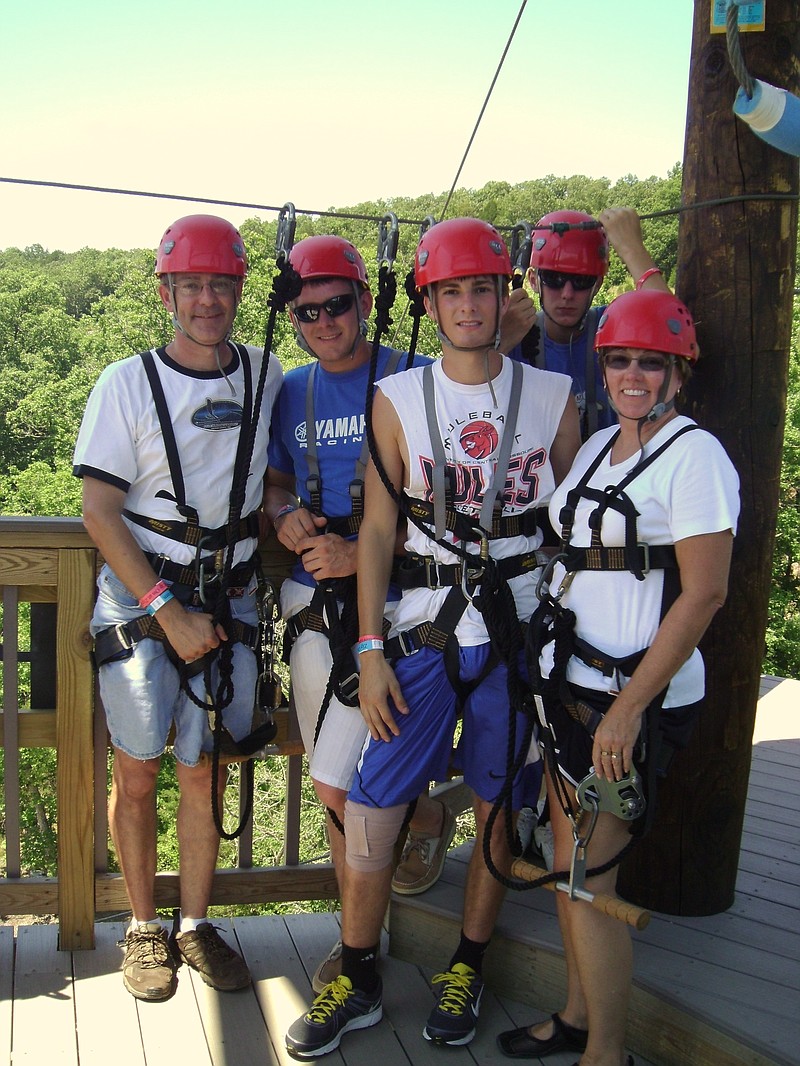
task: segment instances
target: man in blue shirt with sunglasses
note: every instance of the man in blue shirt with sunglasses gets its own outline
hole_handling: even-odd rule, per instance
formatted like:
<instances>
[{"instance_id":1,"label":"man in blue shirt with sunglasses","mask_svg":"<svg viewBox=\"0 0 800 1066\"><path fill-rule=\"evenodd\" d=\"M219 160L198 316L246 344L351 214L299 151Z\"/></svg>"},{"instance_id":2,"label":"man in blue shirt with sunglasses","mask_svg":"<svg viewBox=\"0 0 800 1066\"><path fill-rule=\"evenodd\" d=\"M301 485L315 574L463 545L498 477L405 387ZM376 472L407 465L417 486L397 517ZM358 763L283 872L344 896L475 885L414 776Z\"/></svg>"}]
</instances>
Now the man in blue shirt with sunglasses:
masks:
<instances>
[{"instance_id":1,"label":"man in blue shirt with sunglasses","mask_svg":"<svg viewBox=\"0 0 800 1066\"><path fill-rule=\"evenodd\" d=\"M282 546L297 556L294 568L281 587L282 615L286 621L291 678L291 698L309 761L309 772L318 796L326 808L331 857L339 877L344 863L344 805L368 730L358 708L356 667L347 638L349 623L355 624L355 584L357 537L363 506L363 484L368 452L364 425L372 346L365 336L373 303L363 258L350 241L334 235L315 235L299 241L290 252L290 264L303 280L303 289L288 308L299 347L313 359L288 373L274 408L264 509ZM439 877L455 828L455 818L442 803L423 794L411 822L407 844L393 882L395 891L413 895L430 887ZM312 983L316 993L337 977L341 968L341 943L336 943L316 971ZM408 356L381 345L377 355L376 379L407 369ZM393 585L384 615L390 619L401 592ZM410 365L419 366L432 360L417 354ZM398 551L402 552L403 536L398 537Z\"/></svg>"},{"instance_id":2,"label":"man in blue shirt with sunglasses","mask_svg":"<svg viewBox=\"0 0 800 1066\"><path fill-rule=\"evenodd\" d=\"M503 342L510 357L571 376L580 414L582 439L586 440L595 431L615 423L616 417L609 406L594 348L594 333L605 306L591 306L608 270L609 246L615 249L639 287L667 289L663 276L644 246L638 214L631 208L611 208L603 211L597 220L580 211L560 210L544 215L533 228L531 262L527 278L538 296L541 309L537 315L532 301L522 288L514 291L503 324ZM538 345L533 333L530 347L525 337L535 325L539 327Z\"/></svg>"}]
</instances>

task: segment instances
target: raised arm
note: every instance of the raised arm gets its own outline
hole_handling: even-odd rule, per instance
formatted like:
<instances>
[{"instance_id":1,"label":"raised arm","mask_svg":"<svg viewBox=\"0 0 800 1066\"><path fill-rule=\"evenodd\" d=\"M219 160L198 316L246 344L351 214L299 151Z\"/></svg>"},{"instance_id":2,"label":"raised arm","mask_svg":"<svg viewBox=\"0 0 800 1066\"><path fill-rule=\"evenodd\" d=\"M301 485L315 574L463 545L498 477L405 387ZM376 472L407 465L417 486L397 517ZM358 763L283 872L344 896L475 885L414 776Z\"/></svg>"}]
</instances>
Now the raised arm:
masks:
<instances>
[{"instance_id":1,"label":"raised arm","mask_svg":"<svg viewBox=\"0 0 800 1066\"><path fill-rule=\"evenodd\" d=\"M622 260L635 283L639 281L647 272L658 266L654 261L644 244L639 216L633 208L625 207L612 207L604 210L597 219L602 223L611 245ZM642 284L642 288L665 291L670 291L665 279L660 272L654 272L647 277Z\"/></svg>"}]
</instances>

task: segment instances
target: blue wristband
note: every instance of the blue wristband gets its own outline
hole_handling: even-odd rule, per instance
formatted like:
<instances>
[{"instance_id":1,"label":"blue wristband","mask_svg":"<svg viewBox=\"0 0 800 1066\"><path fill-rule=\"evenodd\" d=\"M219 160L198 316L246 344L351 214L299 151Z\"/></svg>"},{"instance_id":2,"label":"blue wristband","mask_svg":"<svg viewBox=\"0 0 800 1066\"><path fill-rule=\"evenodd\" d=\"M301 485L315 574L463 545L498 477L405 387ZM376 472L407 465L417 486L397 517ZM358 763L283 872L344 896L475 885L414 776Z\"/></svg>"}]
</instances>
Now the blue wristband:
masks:
<instances>
[{"instance_id":1,"label":"blue wristband","mask_svg":"<svg viewBox=\"0 0 800 1066\"><path fill-rule=\"evenodd\" d=\"M146 610L151 616L155 615L157 611L167 603L174 598L173 594L167 589L147 605Z\"/></svg>"},{"instance_id":2,"label":"blue wristband","mask_svg":"<svg viewBox=\"0 0 800 1066\"><path fill-rule=\"evenodd\" d=\"M365 652L373 650L378 650L383 651L384 643L382 639L375 638L371 638L360 641L356 645L356 653L360 655Z\"/></svg>"}]
</instances>

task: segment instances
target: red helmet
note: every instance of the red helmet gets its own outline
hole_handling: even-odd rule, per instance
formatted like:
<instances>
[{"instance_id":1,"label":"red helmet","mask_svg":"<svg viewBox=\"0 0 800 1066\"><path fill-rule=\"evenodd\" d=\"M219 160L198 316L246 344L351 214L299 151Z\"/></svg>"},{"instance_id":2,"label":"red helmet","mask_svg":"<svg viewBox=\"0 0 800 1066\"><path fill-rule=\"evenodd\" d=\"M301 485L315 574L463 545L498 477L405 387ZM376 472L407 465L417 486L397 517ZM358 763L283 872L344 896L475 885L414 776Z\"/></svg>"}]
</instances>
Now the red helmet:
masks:
<instances>
[{"instance_id":1,"label":"red helmet","mask_svg":"<svg viewBox=\"0 0 800 1066\"><path fill-rule=\"evenodd\" d=\"M512 270L508 249L501 235L495 227L484 221L473 218L456 218L436 224L425 231L419 242L415 257L415 285L420 289L441 280L482 275L499 275L510 277Z\"/></svg>"},{"instance_id":2,"label":"red helmet","mask_svg":"<svg viewBox=\"0 0 800 1066\"><path fill-rule=\"evenodd\" d=\"M691 314L681 300L672 293L658 290L628 291L615 299L608 307L600 319L595 336L595 348L599 351L604 348L615 347L643 349L667 353L685 358L693 362L697 360L699 353L694 323Z\"/></svg>"},{"instance_id":3,"label":"red helmet","mask_svg":"<svg viewBox=\"0 0 800 1066\"><path fill-rule=\"evenodd\" d=\"M197 214L180 218L165 231L158 249L155 271L157 275L180 273L208 273L229 275L244 278L247 272L247 260L243 240L238 230L226 220L212 215Z\"/></svg>"},{"instance_id":4,"label":"red helmet","mask_svg":"<svg viewBox=\"0 0 800 1066\"><path fill-rule=\"evenodd\" d=\"M360 283L364 288L368 288L367 272L363 258L356 248L350 241L338 236L321 235L306 237L293 246L289 255L289 263L304 281L312 279L329 277L344 278Z\"/></svg>"},{"instance_id":5,"label":"red helmet","mask_svg":"<svg viewBox=\"0 0 800 1066\"><path fill-rule=\"evenodd\" d=\"M596 225L592 228L582 229L567 228L563 230L540 228L561 224L575 225L588 222L597 223L591 216L583 212L568 210L560 210L544 215L534 228L531 266L537 269L552 270L567 273L604 277L608 270L609 245L604 229Z\"/></svg>"}]
</instances>

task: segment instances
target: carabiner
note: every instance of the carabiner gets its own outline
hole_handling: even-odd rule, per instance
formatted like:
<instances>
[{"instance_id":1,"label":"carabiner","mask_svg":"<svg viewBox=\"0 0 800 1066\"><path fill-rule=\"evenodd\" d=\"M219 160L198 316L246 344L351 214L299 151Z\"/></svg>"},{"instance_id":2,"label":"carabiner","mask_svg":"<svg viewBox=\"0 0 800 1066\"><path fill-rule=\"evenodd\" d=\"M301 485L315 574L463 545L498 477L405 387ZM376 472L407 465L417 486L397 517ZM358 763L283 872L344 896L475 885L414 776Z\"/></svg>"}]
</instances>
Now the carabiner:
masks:
<instances>
[{"instance_id":1,"label":"carabiner","mask_svg":"<svg viewBox=\"0 0 800 1066\"><path fill-rule=\"evenodd\" d=\"M481 529L476 531L480 536L481 546L478 556L469 556L470 560L475 558L479 559L479 565L469 564L469 560L464 560L462 567L462 579L461 583L462 591L469 602L473 602L473 594L475 586L480 582L486 570L489 559L489 542L488 535ZM469 591L470 586L473 591Z\"/></svg>"},{"instance_id":2,"label":"carabiner","mask_svg":"<svg viewBox=\"0 0 800 1066\"><path fill-rule=\"evenodd\" d=\"M510 254L514 275L512 282L517 278L522 279L530 266L532 247L532 224L520 220L513 228L511 232Z\"/></svg>"},{"instance_id":3,"label":"carabiner","mask_svg":"<svg viewBox=\"0 0 800 1066\"><path fill-rule=\"evenodd\" d=\"M536 585L535 593L538 600L542 600L550 594L549 586L556 563L564 561L568 556L564 552L553 555L542 569Z\"/></svg>"},{"instance_id":4,"label":"carabiner","mask_svg":"<svg viewBox=\"0 0 800 1066\"><path fill-rule=\"evenodd\" d=\"M419 238L420 238L431 228L437 223L435 217L429 214L424 217L420 225Z\"/></svg>"},{"instance_id":5,"label":"carabiner","mask_svg":"<svg viewBox=\"0 0 800 1066\"><path fill-rule=\"evenodd\" d=\"M287 202L281 209L279 213L275 248L276 260L279 265L287 258L293 247L296 227L296 212L295 205L291 202Z\"/></svg>"},{"instance_id":6,"label":"carabiner","mask_svg":"<svg viewBox=\"0 0 800 1066\"><path fill-rule=\"evenodd\" d=\"M385 264L390 271L393 266L397 255L399 237L399 226L397 216L390 211L380 220L377 253L377 261L380 266Z\"/></svg>"}]
</instances>

